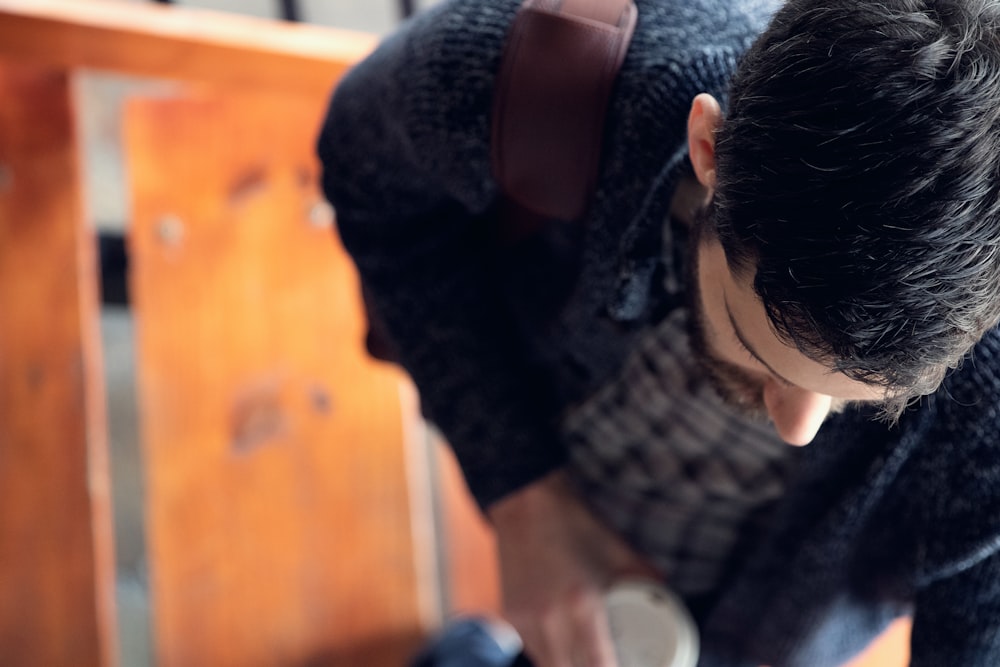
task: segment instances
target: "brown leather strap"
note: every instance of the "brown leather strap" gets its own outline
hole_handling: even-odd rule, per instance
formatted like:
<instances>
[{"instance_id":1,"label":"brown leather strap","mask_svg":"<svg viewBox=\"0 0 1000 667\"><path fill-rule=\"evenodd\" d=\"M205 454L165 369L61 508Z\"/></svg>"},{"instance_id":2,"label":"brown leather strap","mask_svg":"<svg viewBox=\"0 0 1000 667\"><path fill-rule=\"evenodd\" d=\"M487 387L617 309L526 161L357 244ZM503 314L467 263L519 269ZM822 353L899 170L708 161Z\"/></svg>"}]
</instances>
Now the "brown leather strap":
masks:
<instances>
[{"instance_id":1,"label":"brown leather strap","mask_svg":"<svg viewBox=\"0 0 1000 667\"><path fill-rule=\"evenodd\" d=\"M635 27L637 12L632 0L524 0L512 27L505 48L493 107L492 148L493 173L503 191L514 203L544 218L575 220L584 215L597 181L605 117L612 88Z\"/></svg>"}]
</instances>

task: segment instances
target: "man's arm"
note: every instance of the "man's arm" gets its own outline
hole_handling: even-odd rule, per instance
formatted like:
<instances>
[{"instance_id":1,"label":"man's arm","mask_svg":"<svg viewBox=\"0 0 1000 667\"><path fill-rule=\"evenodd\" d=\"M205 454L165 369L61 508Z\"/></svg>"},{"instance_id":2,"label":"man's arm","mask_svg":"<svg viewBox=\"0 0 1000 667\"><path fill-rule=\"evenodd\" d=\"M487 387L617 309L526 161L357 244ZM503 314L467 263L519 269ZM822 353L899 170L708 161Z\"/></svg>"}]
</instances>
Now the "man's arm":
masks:
<instances>
[{"instance_id":1,"label":"man's arm","mask_svg":"<svg viewBox=\"0 0 1000 667\"><path fill-rule=\"evenodd\" d=\"M521 635L527 653L538 667L616 667L616 663L603 596L616 580L630 576L661 578L654 568L638 556L615 534L596 519L577 497L562 472L556 472L498 501L487 512L497 531L505 615Z\"/></svg>"},{"instance_id":2,"label":"man's arm","mask_svg":"<svg viewBox=\"0 0 1000 667\"><path fill-rule=\"evenodd\" d=\"M518 3L507 1L447 3L424 14L386 42L345 78L336 92L319 141L326 194L335 207L342 240L358 266L371 305L385 325L402 363L418 385L425 412L439 425L456 452L473 493L482 507L559 467L565 456L552 424L554 412L546 378L533 368L492 273L491 216L498 190L490 173L489 118L496 70L506 32Z\"/></svg>"},{"instance_id":3,"label":"man's arm","mask_svg":"<svg viewBox=\"0 0 1000 667\"><path fill-rule=\"evenodd\" d=\"M358 267L372 305L386 326L402 362L419 387L425 410L444 432L457 455L472 492L496 525L506 612L525 639L526 651L540 667L614 667L602 595L617 574L650 572L614 534L597 522L572 493L558 470L566 457L556 429L546 380L531 365L491 271L490 218L498 191L490 173L489 118L495 72L506 31L518 3L510 1L449 3L421 17L389 41L342 82L334 98L319 144L326 193L337 210L340 234Z\"/></svg>"}]
</instances>

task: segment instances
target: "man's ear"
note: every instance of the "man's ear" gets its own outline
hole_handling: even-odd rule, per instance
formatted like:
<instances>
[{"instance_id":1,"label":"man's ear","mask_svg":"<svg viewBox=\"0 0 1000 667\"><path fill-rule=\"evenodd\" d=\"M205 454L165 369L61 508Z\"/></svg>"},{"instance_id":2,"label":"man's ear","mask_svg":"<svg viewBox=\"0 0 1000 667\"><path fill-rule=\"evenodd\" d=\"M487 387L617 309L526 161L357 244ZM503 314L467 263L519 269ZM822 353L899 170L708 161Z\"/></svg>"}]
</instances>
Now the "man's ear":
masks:
<instances>
[{"instance_id":1,"label":"man's ear","mask_svg":"<svg viewBox=\"0 0 1000 667\"><path fill-rule=\"evenodd\" d=\"M709 190L709 196L714 190L716 182L715 143L715 133L722 121L722 115L720 105L714 97L706 93L701 93L694 98L688 120L688 133L689 155L697 180Z\"/></svg>"}]
</instances>

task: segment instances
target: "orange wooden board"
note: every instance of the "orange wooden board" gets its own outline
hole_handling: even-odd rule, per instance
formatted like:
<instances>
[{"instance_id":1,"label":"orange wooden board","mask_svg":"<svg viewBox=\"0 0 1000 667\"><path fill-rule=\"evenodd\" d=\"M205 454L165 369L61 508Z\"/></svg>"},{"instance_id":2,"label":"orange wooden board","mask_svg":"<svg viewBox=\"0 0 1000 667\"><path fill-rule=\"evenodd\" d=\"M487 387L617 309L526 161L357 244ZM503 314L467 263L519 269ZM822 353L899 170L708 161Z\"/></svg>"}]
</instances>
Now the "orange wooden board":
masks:
<instances>
[{"instance_id":1,"label":"orange wooden board","mask_svg":"<svg viewBox=\"0 0 1000 667\"><path fill-rule=\"evenodd\" d=\"M0 61L0 242L0 663L25 667L46 667L114 664L114 580L107 456L99 349L97 295L93 235L84 227L70 91L66 75Z\"/></svg>"},{"instance_id":2,"label":"orange wooden board","mask_svg":"<svg viewBox=\"0 0 1000 667\"><path fill-rule=\"evenodd\" d=\"M127 110L127 156L133 188L132 287L137 329L139 401L146 462L149 546L156 658L160 667L268 665L400 665L428 624L427 590L436 584L418 576L425 543L414 539L406 449L420 423L414 399L396 370L367 360L362 349L363 319L355 273L322 213L313 150L323 99L249 95L134 101Z\"/></svg>"},{"instance_id":3,"label":"orange wooden board","mask_svg":"<svg viewBox=\"0 0 1000 667\"><path fill-rule=\"evenodd\" d=\"M0 56L67 68L96 68L140 76L177 79L243 87L249 86L324 95L345 70L373 49L378 39L372 35L340 29L270 20L195 8L105 0L0 0Z\"/></svg>"}]
</instances>

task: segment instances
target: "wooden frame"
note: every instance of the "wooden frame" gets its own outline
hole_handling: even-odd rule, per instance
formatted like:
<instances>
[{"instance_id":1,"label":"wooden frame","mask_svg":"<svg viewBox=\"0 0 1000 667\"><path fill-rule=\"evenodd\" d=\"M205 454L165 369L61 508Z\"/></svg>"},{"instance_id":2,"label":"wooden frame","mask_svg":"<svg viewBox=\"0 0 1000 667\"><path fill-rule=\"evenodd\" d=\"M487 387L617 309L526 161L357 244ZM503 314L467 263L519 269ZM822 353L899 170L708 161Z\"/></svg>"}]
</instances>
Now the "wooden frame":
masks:
<instances>
[{"instance_id":1,"label":"wooden frame","mask_svg":"<svg viewBox=\"0 0 1000 667\"><path fill-rule=\"evenodd\" d=\"M92 68L125 74L215 84L297 91L324 97L347 68L371 51L377 41L373 35L301 24L290 24L205 10L98 0L0 0L0 57L14 58L62 69Z\"/></svg>"}]
</instances>

